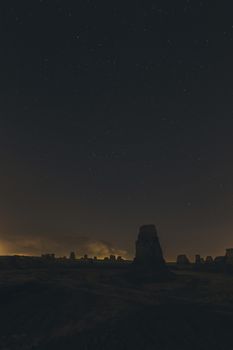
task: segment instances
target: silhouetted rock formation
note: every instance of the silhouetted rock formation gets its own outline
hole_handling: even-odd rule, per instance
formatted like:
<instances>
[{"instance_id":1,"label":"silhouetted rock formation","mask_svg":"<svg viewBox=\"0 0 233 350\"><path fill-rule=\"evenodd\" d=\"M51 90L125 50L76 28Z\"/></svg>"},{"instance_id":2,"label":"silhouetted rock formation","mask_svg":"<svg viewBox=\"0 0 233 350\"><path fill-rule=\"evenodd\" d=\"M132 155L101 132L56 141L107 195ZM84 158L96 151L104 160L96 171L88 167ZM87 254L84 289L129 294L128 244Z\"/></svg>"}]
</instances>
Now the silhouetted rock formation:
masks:
<instances>
[{"instance_id":1,"label":"silhouetted rock formation","mask_svg":"<svg viewBox=\"0 0 233 350\"><path fill-rule=\"evenodd\" d=\"M205 262L204 258L203 258L198 254L196 255L195 256L195 266L197 267L201 267Z\"/></svg>"},{"instance_id":2,"label":"silhouetted rock formation","mask_svg":"<svg viewBox=\"0 0 233 350\"><path fill-rule=\"evenodd\" d=\"M118 256L117 259L118 262L123 262L125 260L120 256Z\"/></svg>"},{"instance_id":3,"label":"silhouetted rock formation","mask_svg":"<svg viewBox=\"0 0 233 350\"><path fill-rule=\"evenodd\" d=\"M75 252L71 252L70 255L70 260L75 261L76 259L76 257Z\"/></svg>"},{"instance_id":4,"label":"silhouetted rock formation","mask_svg":"<svg viewBox=\"0 0 233 350\"><path fill-rule=\"evenodd\" d=\"M207 256L205 262L205 263L210 264L212 264L214 260L213 260L212 256Z\"/></svg>"},{"instance_id":5,"label":"silhouetted rock formation","mask_svg":"<svg viewBox=\"0 0 233 350\"><path fill-rule=\"evenodd\" d=\"M233 248L229 248L227 249L226 250L225 258L226 264L233 264Z\"/></svg>"},{"instance_id":6,"label":"silhouetted rock formation","mask_svg":"<svg viewBox=\"0 0 233 350\"><path fill-rule=\"evenodd\" d=\"M136 255L134 261L135 264L144 267L148 267L160 269L166 265L164 260L162 251L155 226L156 225L145 225L140 227L138 238L136 242Z\"/></svg>"},{"instance_id":7,"label":"silhouetted rock formation","mask_svg":"<svg viewBox=\"0 0 233 350\"><path fill-rule=\"evenodd\" d=\"M220 265L225 265L226 259L226 257L224 256L217 256L216 258L215 256L214 263L219 265L222 264Z\"/></svg>"},{"instance_id":8,"label":"silhouetted rock formation","mask_svg":"<svg viewBox=\"0 0 233 350\"><path fill-rule=\"evenodd\" d=\"M169 270L165 262L160 244L157 233L155 225L144 225L140 227L140 228L137 240L136 241L136 253L135 258L130 271L130 275L127 275L127 280L130 281L130 280L134 283L144 283L156 281L163 281L173 279L173 274Z\"/></svg>"},{"instance_id":9,"label":"silhouetted rock formation","mask_svg":"<svg viewBox=\"0 0 233 350\"><path fill-rule=\"evenodd\" d=\"M189 265L190 263L190 262L186 255L184 254L180 254L182 255L178 255L177 258L177 264L180 265Z\"/></svg>"},{"instance_id":10,"label":"silhouetted rock formation","mask_svg":"<svg viewBox=\"0 0 233 350\"><path fill-rule=\"evenodd\" d=\"M55 259L55 254L53 253L45 253L47 254L42 254L41 257L42 259L50 261L54 261Z\"/></svg>"}]
</instances>

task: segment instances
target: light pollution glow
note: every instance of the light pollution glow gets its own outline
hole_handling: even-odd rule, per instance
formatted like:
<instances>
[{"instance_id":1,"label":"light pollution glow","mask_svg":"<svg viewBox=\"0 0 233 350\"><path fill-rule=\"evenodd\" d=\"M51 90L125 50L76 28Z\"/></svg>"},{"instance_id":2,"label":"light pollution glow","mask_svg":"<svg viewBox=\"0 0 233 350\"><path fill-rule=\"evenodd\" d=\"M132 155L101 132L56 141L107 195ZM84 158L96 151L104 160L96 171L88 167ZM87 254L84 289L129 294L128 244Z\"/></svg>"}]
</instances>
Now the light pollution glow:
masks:
<instances>
[{"instance_id":1,"label":"light pollution glow","mask_svg":"<svg viewBox=\"0 0 233 350\"><path fill-rule=\"evenodd\" d=\"M50 240L46 241L38 239L24 239L11 241L1 242L0 245L0 255L14 255L35 256L39 256L44 253L54 253L58 256L69 256L70 252L73 251L75 252L77 257L80 257L86 254L91 257L96 256L101 259L112 254L117 256L121 256L126 259L129 259L130 257L127 251L120 249L114 248L107 242L94 240L84 239L85 238L80 239L76 238L76 243L69 244L69 240L63 244L61 241L57 242Z\"/></svg>"}]
</instances>

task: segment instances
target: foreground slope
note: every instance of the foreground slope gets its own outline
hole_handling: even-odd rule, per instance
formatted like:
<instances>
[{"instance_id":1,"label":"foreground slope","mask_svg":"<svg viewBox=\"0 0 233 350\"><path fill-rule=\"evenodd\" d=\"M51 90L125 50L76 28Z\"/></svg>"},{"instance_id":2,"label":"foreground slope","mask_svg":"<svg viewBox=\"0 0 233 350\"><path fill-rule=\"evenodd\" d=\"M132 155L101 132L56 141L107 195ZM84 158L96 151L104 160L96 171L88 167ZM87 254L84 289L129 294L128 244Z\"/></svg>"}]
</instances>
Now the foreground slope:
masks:
<instances>
[{"instance_id":1,"label":"foreground slope","mask_svg":"<svg viewBox=\"0 0 233 350\"><path fill-rule=\"evenodd\" d=\"M156 281L149 283L136 282L130 279L128 271L105 269L81 269L71 270L53 269L51 270L26 270L4 271L0 272L0 305L1 309L0 318L0 349L96 349L177 349L225 349L231 345L231 340L233 321L233 278L228 275L189 272L177 272L175 278L169 281Z\"/></svg>"}]
</instances>

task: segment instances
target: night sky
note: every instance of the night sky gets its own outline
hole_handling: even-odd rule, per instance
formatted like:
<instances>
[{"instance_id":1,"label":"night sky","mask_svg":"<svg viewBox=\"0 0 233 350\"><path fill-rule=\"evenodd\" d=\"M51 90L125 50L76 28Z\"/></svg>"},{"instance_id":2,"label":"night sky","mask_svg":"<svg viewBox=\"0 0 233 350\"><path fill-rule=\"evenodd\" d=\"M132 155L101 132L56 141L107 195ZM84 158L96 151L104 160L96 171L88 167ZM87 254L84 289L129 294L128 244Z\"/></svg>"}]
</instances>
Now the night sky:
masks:
<instances>
[{"instance_id":1,"label":"night sky","mask_svg":"<svg viewBox=\"0 0 233 350\"><path fill-rule=\"evenodd\" d=\"M226 247L233 247L233 6L230 1L165 0L157 1L32 0L24 1L1 1L0 113L0 254L40 254L46 252L54 252L59 255L68 255L72 249L79 255L86 253L101 256L111 253L132 257L134 253L134 242L140 225L154 223L157 227L166 258L173 259L179 254L186 253L192 258L194 254L223 255Z\"/></svg>"}]
</instances>

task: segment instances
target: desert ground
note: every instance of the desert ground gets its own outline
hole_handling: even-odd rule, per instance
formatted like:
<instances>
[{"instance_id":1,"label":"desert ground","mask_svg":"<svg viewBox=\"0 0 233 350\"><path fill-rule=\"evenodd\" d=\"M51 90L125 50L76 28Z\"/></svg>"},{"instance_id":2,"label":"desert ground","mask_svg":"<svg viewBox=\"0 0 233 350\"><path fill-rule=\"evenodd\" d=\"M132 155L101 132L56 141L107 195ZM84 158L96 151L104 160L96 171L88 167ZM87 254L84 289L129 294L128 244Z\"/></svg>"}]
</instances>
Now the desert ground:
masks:
<instances>
[{"instance_id":1,"label":"desert ground","mask_svg":"<svg viewBox=\"0 0 233 350\"><path fill-rule=\"evenodd\" d=\"M228 274L187 271L174 271L174 275L167 280L149 281L135 280L130 277L131 270L82 268L72 269L53 268L33 270L26 269L0 271L0 350L20 350L33 349L40 350L79 349L150 349L163 350L186 349L191 350L195 349L202 350L232 349L233 313L233 276Z\"/></svg>"}]
</instances>

